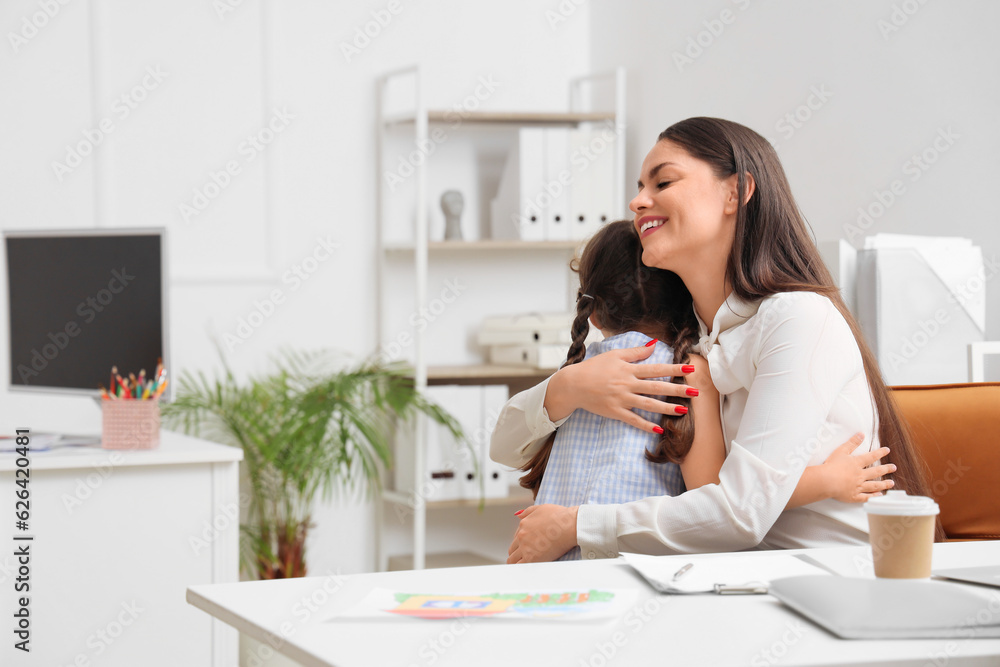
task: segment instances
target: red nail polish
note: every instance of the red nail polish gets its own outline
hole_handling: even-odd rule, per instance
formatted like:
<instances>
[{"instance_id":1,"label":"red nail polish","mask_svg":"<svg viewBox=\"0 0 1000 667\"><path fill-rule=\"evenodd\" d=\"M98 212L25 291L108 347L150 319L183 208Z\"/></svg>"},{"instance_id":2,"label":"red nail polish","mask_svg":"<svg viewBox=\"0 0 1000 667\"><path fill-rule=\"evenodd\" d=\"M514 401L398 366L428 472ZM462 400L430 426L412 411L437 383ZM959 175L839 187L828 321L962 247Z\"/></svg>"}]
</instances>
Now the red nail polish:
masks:
<instances>
[{"instance_id":1,"label":"red nail polish","mask_svg":"<svg viewBox=\"0 0 1000 667\"><path fill-rule=\"evenodd\" d=\"M676 406L675 409L675 413L678 414L687 414L688 412L688 408L684 406Z\"/></svg>"},{"instance_id":2,"label":"red nail polish","mask_svg":"<svg viewBox=\"0 0 1000 667\"><path fill-rule=\"evenodd\" d=\"M645 344L645 347L649 347L655 345L658 341L658 339L653 339L651 340Z\"/></svg>"},{"instance_id":3,"label":"red nail polish","mask_svg":"<svg viewBox=\"0 0 1000 667\"><path fill-rule=\"evenodd\" d=\"M689 396L698 396L699 394L699 390L695 388L689 388L691 387L687 388L685 393Z\"/></svg>"},{"instance_id":4,"label":"red nail polish","mask_svg":"<svg viewBox=\"0 0 1000 667\"><path fill-rule=\"evenodd\" d=\"M663 434L664 432L663 428L659 426L654 426L653 431L657 434Z\"/></svg>"},{"instance_id":5,"label":"red nail polish","mask_svg":"<svg viewBox=\"0 0 1000 667\"><path fill-rule=\"evenodd\" d=\"M524 510L523 509L514 513L515 516L518 516L522 514Z\"/></svg>"},{"instance_id":6,"label":"red nail polish","mask_svg":"<svg viewBox=\"0 0 1000 667\"><path fill-rule=\"evenodd\" d=\"M683 365L681 369L683 373L692 373L695 371L695 367L692 365Z\"/></svg>"}]
</instances>

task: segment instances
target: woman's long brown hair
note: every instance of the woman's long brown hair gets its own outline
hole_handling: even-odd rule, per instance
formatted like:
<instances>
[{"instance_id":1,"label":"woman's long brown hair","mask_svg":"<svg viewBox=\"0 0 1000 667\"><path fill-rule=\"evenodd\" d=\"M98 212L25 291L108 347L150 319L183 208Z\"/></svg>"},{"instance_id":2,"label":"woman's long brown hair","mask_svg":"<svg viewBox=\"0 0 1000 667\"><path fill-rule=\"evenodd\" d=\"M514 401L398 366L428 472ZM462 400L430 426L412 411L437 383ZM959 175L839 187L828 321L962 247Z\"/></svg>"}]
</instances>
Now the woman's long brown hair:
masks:
<instances>
[{"instance_id":1,"label":"woman's long brown hair","mask_svg":"<svg viewBox=\"0 0 1000 667\"><path fill-rule=\"evenodd\" d=\"M620 220L606 224L588 242L579 258L571 262L571 268L579 274L581 286L577 301L577 311L572 327L572 340L565 365L577 363L585 358L585 340L589 332L589 319L593 314L604 329L619 333L642 328L658 332L659 339L673 348L675 364L686 362L691 346L697 341L698 329L689 292L677 275L669 271L644 266L641 261L642 247L632 221ZM686 416L663 418L664 433L654 453L647 451L647 458L655 462L680 462L689 450L693 441L693 416L690 411ZM555 438L554 432L531 460L520 469L527 472L520 480L520 485L537 494ZM689 399L673 398L675 402L691 407ZM684 382L683 377L677 377L674 382Z\"/></svg>"},{"instance_id":2,"label":"woman's long brown hair","mask_svg":"<svg viewBox=\"0 0 1000 667\"><path fill-rule=\"evenodd\" d=\"M912 437L884 381L876 360L824 263L793 197L785 173L773 148L761 135L740 124L718 118L696 117L675 123L660 134L658 139L676 144L694 157L710 164L719 179L736 175L739 197L734 240L728 260L726 277L735 295L746 301L757 300L780 292L809 291L819 293L831 300L849 325L859 348L877 414L879 442L891 449L886 461L898 467L892 477L895 489L904 490L913 495L930 496L925 467L914 447ZM753 176L755 189L747 201L747 173ZM938 539L944 535L938 523Z\"/></svg>"}]
</instances>

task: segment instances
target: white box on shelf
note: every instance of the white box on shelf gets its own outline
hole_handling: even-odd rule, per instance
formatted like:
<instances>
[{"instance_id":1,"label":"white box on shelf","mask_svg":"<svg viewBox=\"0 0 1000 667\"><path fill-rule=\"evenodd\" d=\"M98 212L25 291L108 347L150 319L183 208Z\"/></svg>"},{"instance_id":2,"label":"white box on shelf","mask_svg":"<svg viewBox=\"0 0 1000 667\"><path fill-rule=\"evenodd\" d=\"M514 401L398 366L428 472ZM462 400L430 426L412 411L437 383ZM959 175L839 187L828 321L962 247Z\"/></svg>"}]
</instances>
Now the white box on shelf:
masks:
<instances>
[{"instance_id":1,"label":"white box on shelf","mask_svg":"<svg viewBox=\"0 0 1000 667\"><path fill-rule=\"evenodd\" d=\"M818 242L818 248L824 261L841 293L842 298L850 311L857 314L856 295L857 257L858 252L847 240L841 239L837 241Z\"/></svg>"},{"instance_id":2,"label":"white box on shelf","mask_svg":"<svg viewBox=\"0 0 1000 667\"><path fill-rule=\"evenodd\" d=\"M492 345L489 349L490 362L499 365L525 366L534 368L545 369L557 368L565 361L570 345L561 343L553 344L534 343L526 345Z\"/></svg>"},{"instance_id":3,"label":"white box on shelf","mask_svg":"<svg viewBox=\"0 0 1000 667\"><path fill-rule=\"evenodd\" d=\"M984 268L981 248L972 245L968 239L913 237L905 238L894 235L878 235L866 241L866 249L859 252L857 282L857 315L864 334L876 357L885 380L889 385L958 383L968 381L967 351L969 343L985 340L985 291Z\"/></svg>"},{"instance_id":4,"label":"white box on shelf","mask_svg":"<svg viewBox=\"0 0 1000 667\"><path fill-rule=\"evenodd\" d=\"M573 313L558 313L554 314L532 314L490 317L484 319L477 336L477 341L480 346L503 345L560 344L569 345L572 341L570 330L575 316Z\"/></svg>"},{"instance_id":5,"label":"white box on shelf","mask_svg":"<svg viewBox=\"0 0 1000 667\"><path fill-rule=\"evenodd\" d=\"M528 241L540 241L545 239L544 222L547 209L544 196L545 160L546 154L544 128L525 127L518 130L518 138L510 150L502 173L496 198L491 201L491 213L490 230L492 239L518 239Z\"/></svg>"}]
</instances>

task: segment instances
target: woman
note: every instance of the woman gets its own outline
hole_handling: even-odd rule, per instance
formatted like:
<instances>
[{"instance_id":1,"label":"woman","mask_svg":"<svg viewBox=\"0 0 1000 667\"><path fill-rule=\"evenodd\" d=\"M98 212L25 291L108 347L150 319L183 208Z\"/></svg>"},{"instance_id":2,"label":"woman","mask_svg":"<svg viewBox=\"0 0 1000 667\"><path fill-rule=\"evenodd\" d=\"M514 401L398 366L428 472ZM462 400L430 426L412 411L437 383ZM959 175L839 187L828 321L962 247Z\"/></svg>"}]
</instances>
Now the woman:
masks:
<instances>
[{"instance_id":1,"label":"woman","mask_svg":"<svg viewBox=\"0 0 1000 667\"><path fill-rule=\"evenodd\" d=\"M523 510L508 562L551 560L578 545L584 558L616 557L620 551L651 553L730 551L758 547L789 548L867 543L867 523L861 505L827 500L784 511L805 466L820 463L856 431L865 434L862 450L877 449L880 442L890 446L895 487L913 494L928 495L907 434L873 358L809 236L773 147L745 126L719 119L691 118L665 129L643 163L638 194L630 204L643 248L643 263L675 272L686 285L700 329L697 351L708 359L713 381L723 397L721 409L727 455L719 481L674 497L653 497L623 504L570 507L539 505ZM657 425L638 416L632 408L673 415L672 405L650 397L676 395L676 385L646 379L679 374L673 365L631 363L648 357L651 347L613 351L564 368L539 385L512 398L505 407L492 438L491 455L498 462L518 467L531 458L546 436L579 407L653 432Z\"/></svg>"}]
</instances>

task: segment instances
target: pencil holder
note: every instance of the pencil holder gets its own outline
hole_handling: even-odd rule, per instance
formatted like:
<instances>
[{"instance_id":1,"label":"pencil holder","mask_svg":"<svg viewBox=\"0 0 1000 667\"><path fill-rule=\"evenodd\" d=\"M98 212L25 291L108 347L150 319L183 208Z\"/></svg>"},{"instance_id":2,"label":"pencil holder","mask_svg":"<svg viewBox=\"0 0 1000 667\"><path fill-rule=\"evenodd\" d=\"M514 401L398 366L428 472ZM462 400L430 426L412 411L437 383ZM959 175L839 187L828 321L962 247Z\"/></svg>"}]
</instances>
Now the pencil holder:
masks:
<instances>
[{"instance_id":1,"label":"pencil holder","mask_svg":"<svg viewBox=\"0 0 1000 667\"><path fill-rule=\"evenodd\" d=\"M102 447L106 449L153 449L159 447L160 433L160 412L158 400L103 400L102 405Z\"/></svg>"}]
</instances>

